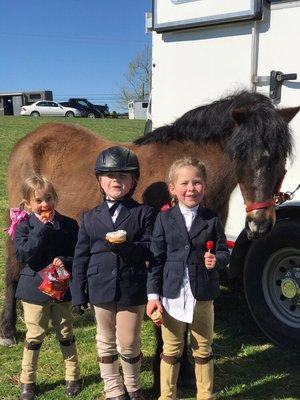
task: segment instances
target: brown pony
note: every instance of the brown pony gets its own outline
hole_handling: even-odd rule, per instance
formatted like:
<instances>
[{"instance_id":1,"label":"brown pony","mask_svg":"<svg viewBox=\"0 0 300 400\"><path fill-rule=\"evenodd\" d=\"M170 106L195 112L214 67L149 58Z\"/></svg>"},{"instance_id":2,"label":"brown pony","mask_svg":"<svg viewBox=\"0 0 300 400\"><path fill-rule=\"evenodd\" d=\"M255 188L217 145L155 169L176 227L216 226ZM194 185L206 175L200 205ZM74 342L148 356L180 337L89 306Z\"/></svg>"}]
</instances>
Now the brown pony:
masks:
<instances>
[{"instance_id":1,"label":"brown pony","mask_svg":"<svg viewBox=\"0 0 300 400\"><path fill-rule=\"evenodd\" d=\"M164 182L165 174L172 161L184 155L196 156L206 165L208 186L205 199L206 205L219 211L225 224L227 215L230 195L234 188L239 183L247 209L246 220L246 228L249 238L259 238L269 232L275 221L275 207L272 199L277 187L284 177L286 160L291 151L291 138L287 124L299 110L299 108L276 110L267 97L256 93L241 92L190 111L170 125L159 128L126 146L134 150L140 160L141 168L141 177L135 195L137 199L152 205L158 209L170 199ZM9 207L17 207L21 199L20 185L32 172L44 174L57 188L59 199L58 211L80 220L81 212L95 206L101 199L93 172L95 158L101 150L115 144L98 137L88 130L78 125L51 123L42 126L19 141L15 146L10 156L8 171ZM14 342L16 316L14 296L19 273L19 266L13 254L11 242L9 248L6 272L6 296L0 322L0 335L3 339L2 344L10 344Z\"/></svg>"}]
</instances>

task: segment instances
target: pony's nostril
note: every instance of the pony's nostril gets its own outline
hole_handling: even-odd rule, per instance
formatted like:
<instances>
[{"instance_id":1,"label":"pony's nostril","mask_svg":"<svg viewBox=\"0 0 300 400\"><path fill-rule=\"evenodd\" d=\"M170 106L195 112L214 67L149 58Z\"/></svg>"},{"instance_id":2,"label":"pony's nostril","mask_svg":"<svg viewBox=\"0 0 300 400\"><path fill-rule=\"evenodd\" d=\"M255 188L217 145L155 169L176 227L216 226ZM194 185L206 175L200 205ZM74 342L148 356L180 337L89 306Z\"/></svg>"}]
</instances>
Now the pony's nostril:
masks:
<instances>
[{"instance_id":1,"label":"pony's nostril","mask_svg":"<svg viewBox=\"0 0 300 400\"><path fill-rule=\"evenodd\" d=\"M247 233L247 236L249 240L258 239L263 237L270 232L273 226L273 220L269 219L268 220L258 221L254 219L251 218L246 220L245 228Z\"/></svg>"},{"instance_id":2,"label":"pony's nostril","mask_svg":"<svg viewBox=\"0 0 300 400\"><path fill-rule=\"evenodd\" d=\"M260 223L259 230L259 234L261 235L265 235L270 232L273 227L273 221L271 220L266 220L268 221L264 221L261 225Z\"/></svg>"}]
</instances>

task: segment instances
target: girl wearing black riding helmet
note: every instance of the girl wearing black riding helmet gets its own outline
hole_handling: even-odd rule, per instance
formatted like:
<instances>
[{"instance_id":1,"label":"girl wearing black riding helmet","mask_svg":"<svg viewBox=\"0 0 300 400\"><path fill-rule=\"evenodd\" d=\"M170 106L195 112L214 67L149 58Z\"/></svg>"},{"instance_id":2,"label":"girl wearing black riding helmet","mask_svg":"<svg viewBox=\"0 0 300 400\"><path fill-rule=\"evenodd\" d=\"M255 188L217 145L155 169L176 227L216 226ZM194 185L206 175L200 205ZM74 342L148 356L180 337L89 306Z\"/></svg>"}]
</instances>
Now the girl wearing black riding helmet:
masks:
<instances>
[{"instance_id":1,"label":"girl wearing black riding helmet","mask_svg":"<svg viewBox=\"0 0 300 400\"><path fill-rule=\"evenodd\" d=\"M138 203L131 197L137 184L140 172L138 159L134 153L126 147L114 146L103 151L98 155L95 166L95 172L104 201L90 211L84 213L75 251L71 289L74 308L78 313L82 312L82 307L89 302L94 307L97 326L97 332L96 339L101 376L104 382L105 399L116 400L143 399L140 383L141 349L140 331L147 299L146 292L146 281L147 277L146 262L150 257L150 240L155 216L153 208ZM119 230L125 231L126 239L121 243L111 243L106 238L107 232L113 232ZM119 371L119 360L122 366L123 378Z\"/></svg>"}]
</instances>

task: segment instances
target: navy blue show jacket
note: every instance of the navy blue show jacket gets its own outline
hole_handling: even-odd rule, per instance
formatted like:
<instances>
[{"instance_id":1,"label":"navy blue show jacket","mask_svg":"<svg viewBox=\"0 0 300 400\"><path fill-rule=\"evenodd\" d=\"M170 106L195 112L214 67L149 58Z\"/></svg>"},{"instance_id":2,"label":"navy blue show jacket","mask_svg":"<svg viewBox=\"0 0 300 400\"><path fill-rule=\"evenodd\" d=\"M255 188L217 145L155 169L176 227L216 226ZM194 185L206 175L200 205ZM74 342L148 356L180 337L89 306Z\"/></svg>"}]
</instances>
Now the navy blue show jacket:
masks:
<instances>
[{"instance_id":1,"label":"navy blue show jacket","mask_svg":"<svg viewBox=\"0 0 300 400\"><path fill-rule=\"evenodd\" d=\"M146 262L150 257L150 241L155 218L154 208L140 204L130 198L122 202L122 207L114 224L105 201L91 211L83 213L82 223L79 231L78 240L75 251L73 266L73 279L71 285L72 299L73 305L80 305L88 302L95 305L114 301L120 305L131 306L145 304L147 300L146 291L147 271ZM127 240L119 251L113 252L105 238L107 232L115 231L121 229L127 231Z\"/></svg>"},{"instance_id":2,"label":"navy blue show jacket","mask_svg":"<svg viewBox=\"0 0 300 400\"><path fill-rule=\"evenodd\" d=\"M153 293L172 299L178 297L183 280L185 268L188 268L191 290L196 300L211 300L216 298L219 294L219 270L226 268L229 261L230 255L226 243L226 239L221 221L217 212L200 206L199 207L189 232L187 231L184 218L177 204L175 207L163 212L159 213L156 220L152 239L151 250L153 254L153 258L149 264L148 275L147 290L148 294ZM215 254L217 260L215 268L210 270L205 267L204 260L204 255L206 251L206 241L214 241L214 246L211 252Z\"/></svg>"},{"instance_id":3,"label":"navy blue show jacket","mask_svg":"<svg viewBox=\"0 0 300 400\"><path fill-rule=\"evenodd\" d=\"M54 220L56 224L55 230L51 223L43 224L34 214L30 214L28 219L20 223L17 227L13 242L17 260L21 263L22 266L16 292L16 297L27 302L38 304L42 304L47 302L52 299L51 297L41 292L38 288L42 281L38 273L41 270L51 263L55 257L60 258L68 271L72 274L72 266L74 251L77 240L78 231L79 227L76 221L55 211ZM70 289L68 288L62 300L62 301L71 301Z\"/></svg>"}]
</instances>

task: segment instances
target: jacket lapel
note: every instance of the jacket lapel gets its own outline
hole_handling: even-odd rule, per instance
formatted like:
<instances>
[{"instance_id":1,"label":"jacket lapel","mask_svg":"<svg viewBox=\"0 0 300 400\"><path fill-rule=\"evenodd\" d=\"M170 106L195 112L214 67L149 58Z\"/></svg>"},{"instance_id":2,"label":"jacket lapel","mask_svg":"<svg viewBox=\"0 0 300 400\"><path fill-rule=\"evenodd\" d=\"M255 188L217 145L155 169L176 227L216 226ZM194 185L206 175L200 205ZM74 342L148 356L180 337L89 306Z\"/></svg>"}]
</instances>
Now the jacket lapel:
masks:
<instances>
[{"instance_id":1,"label":"jacket lapel","mask_svg":"<svg viewBox=\"0 0 300 400\"><path fill-rule=\"evenodd\" d=\"M175 229L188 241L190 240L188 232L186 228L184 217L182 214L178 205L177 205L171 210L171 214L170 218L172 222L173 219L174 224L173 222L174 229Z\"/></svg>"},{"instance_id":2,"label":"jacket lapel","mask_svg":"<svg viewBox=\"0 0 300 400\"><path fill-rule=\"evenodd\" d=\"M190 229L189 234L190 239L192 239L200 233L203 229L207 227L207 222L203 219L202 214L203 209L199 206L197 213L193 221Z\"/></svg>"},{"instance_id":3,"label":"jacket lapel","mask_svg":"<svg viewBox=\"0 0 300 400\"><path fill-rule=\"evenodd\" d=\"M108 231L113 231L115 230L111 216L109 212L108 206L106 202L102 202L95 210L95 218L103 224L110 230Z\"/></svg>"},{"instance_id":4,"label":"jacket lapel","mask_svg":"<svg viewBox=\"0 0 300 400\"><path fill-rule=\"evenodd\" d=\"M122 205L120 211L114 224L115 228L119 227L131 214L131 209L136 203L131 199L125 199L122 201Z\"/></svg>"},{"instance_id":5,"label":"jacket lapel","mask_svg":"<svg viewBox=\"0 0 300 400\"><path fill-rule=\"evenodd\" d=\"M122 205L122 206L116 220L114 224L115 228L116 228L120 225L130 216L130 212L126 207Z\"/></svg>"}]
</instances>

